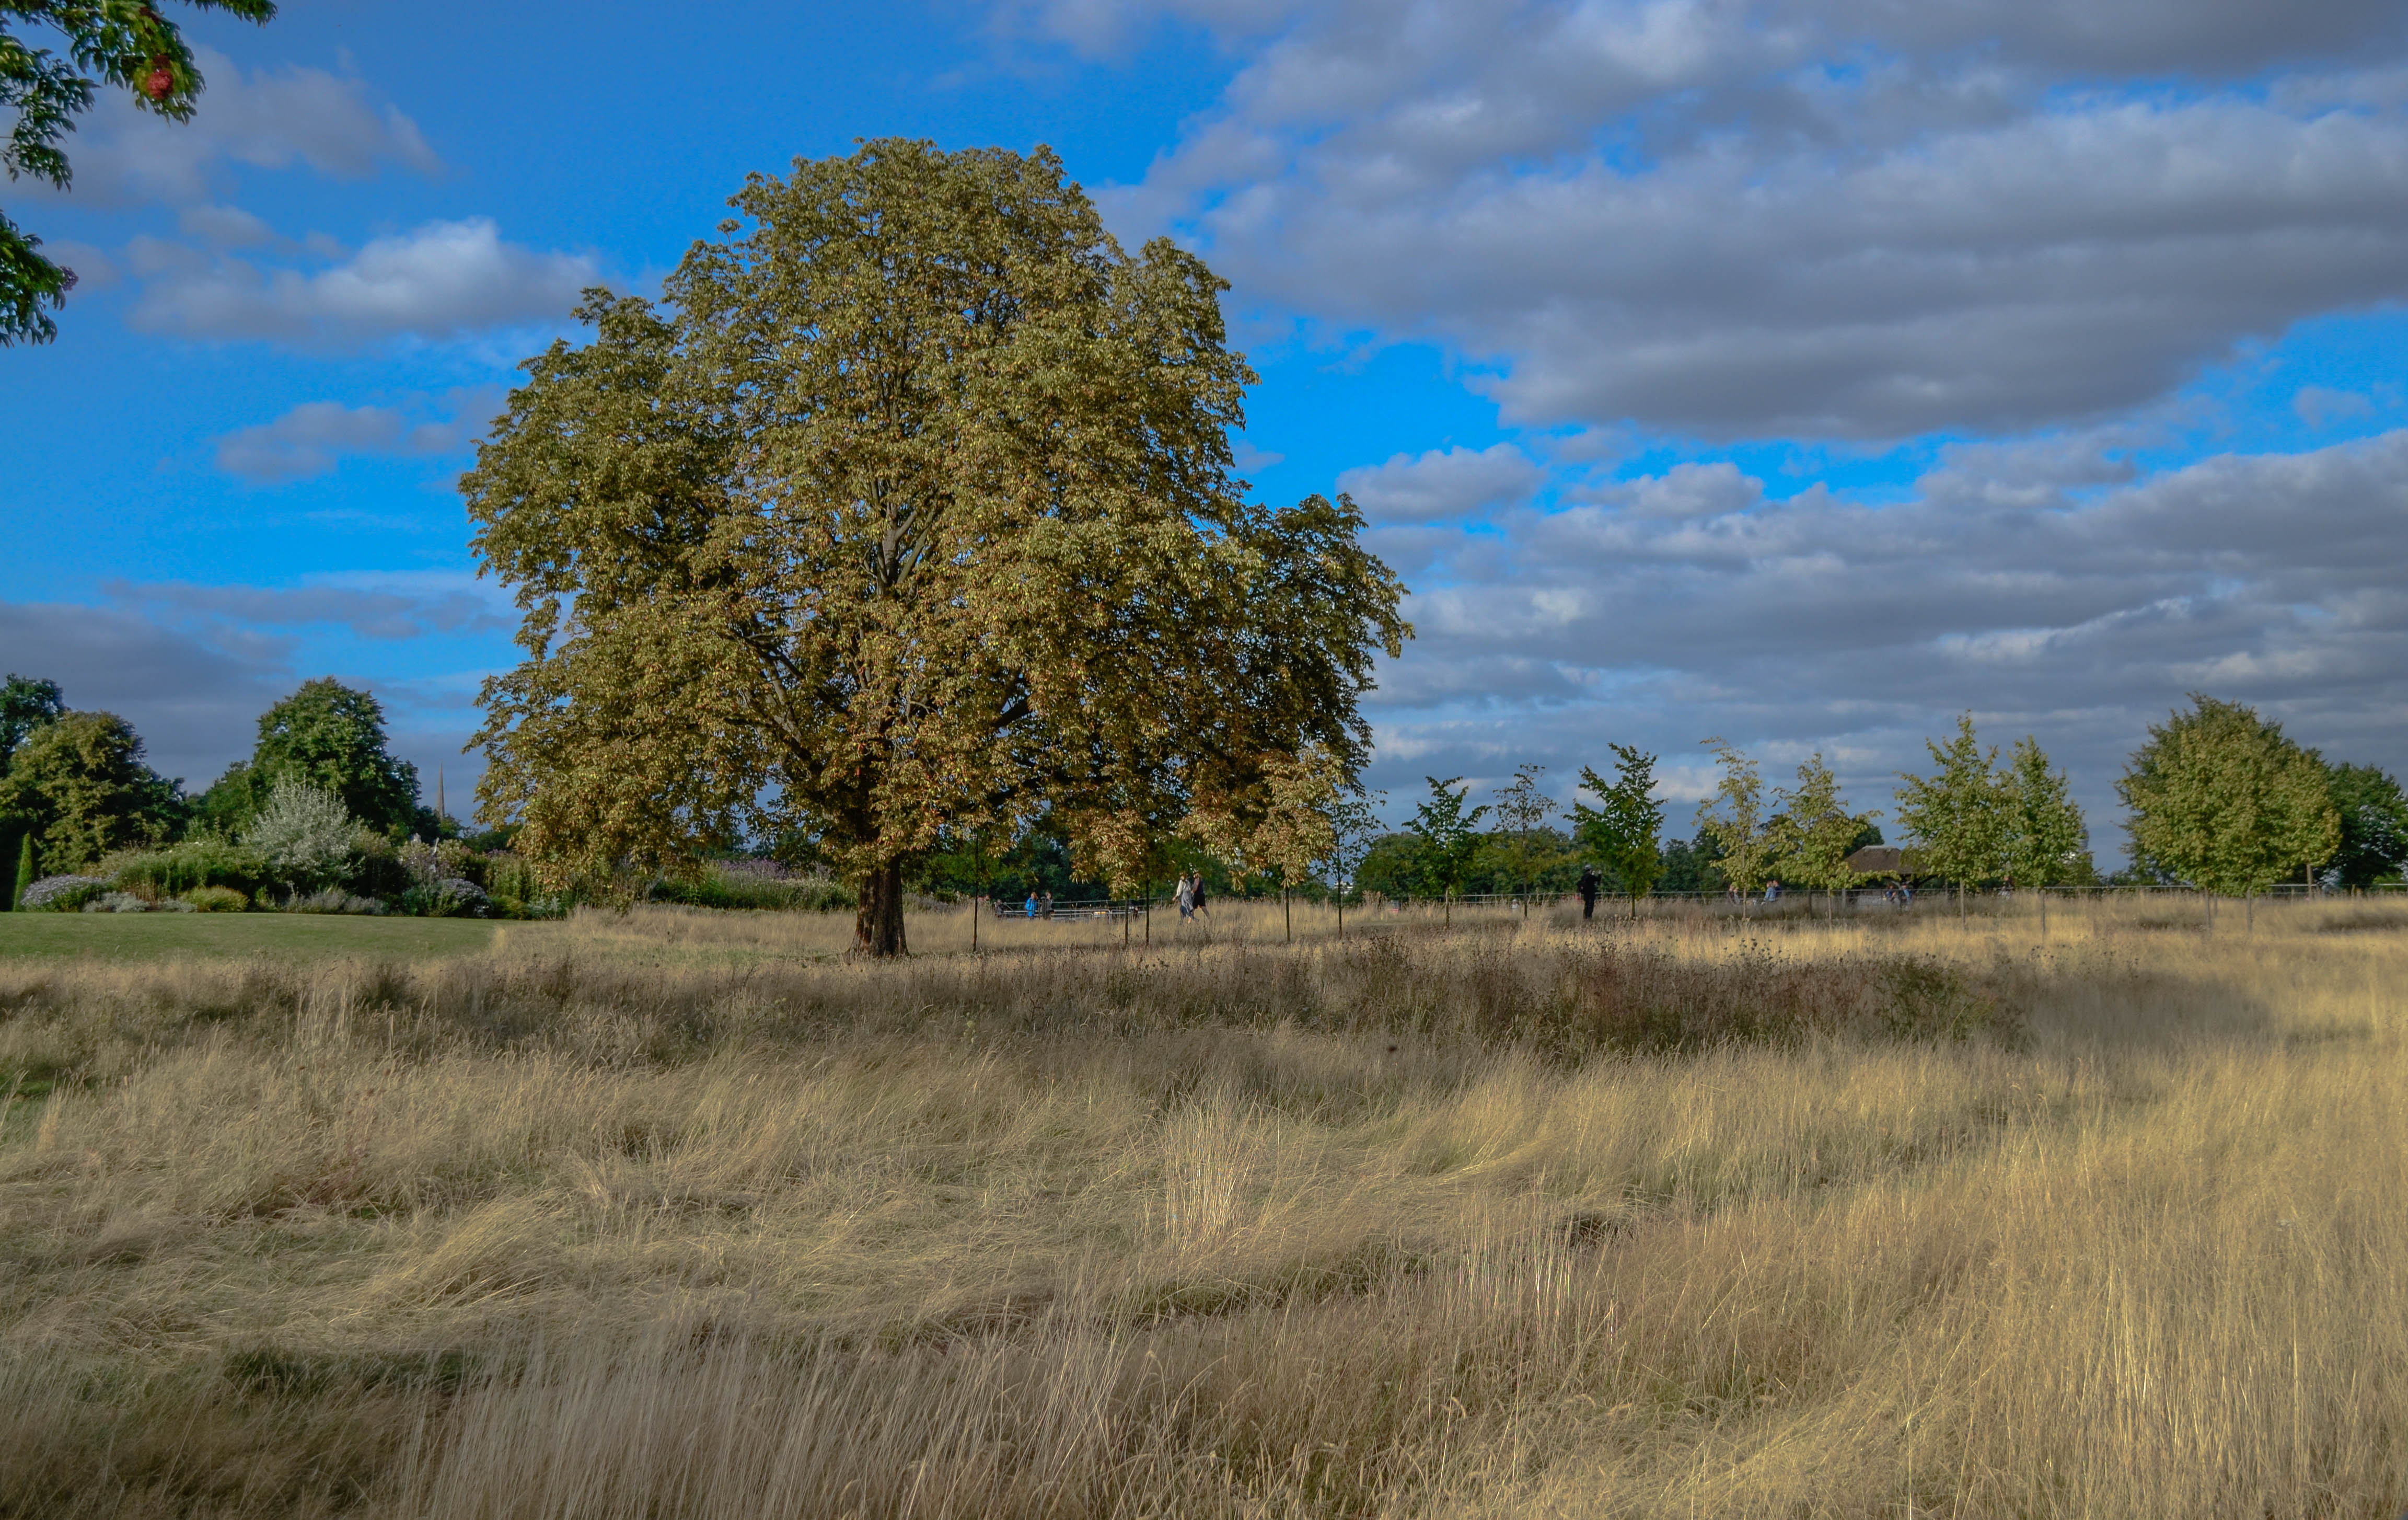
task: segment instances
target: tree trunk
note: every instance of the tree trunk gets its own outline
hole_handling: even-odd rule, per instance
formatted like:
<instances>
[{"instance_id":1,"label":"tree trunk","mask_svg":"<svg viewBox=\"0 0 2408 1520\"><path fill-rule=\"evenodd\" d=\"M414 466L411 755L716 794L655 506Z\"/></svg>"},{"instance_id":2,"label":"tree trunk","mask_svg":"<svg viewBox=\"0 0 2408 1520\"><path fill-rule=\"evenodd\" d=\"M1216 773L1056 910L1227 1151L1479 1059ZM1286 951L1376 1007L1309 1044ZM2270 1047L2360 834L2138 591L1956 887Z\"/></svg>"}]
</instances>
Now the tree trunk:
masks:
<instances>
[{"instance_id":1,"label":"tree trunk","mask_svg":"<svg viewBox=\"0 0 2408 1520\"><path fill-rule=\"evenodd\" d=\"M898 956L907 953L904 919L902 866L892 862L867 874L860 882L855 947L856 953L880 957Z\"/></svg>"},{"instance_id":2,"label":"tree trunk","mask_svg":"<svg viewBox=\"0 0 2408 1520\"><path fill-rule=\"evenodd\" d=\"M1282 899L1285 942L1293 943L1292 915L1287 890L1283 884Z\"/></svg>"}]
</instances>

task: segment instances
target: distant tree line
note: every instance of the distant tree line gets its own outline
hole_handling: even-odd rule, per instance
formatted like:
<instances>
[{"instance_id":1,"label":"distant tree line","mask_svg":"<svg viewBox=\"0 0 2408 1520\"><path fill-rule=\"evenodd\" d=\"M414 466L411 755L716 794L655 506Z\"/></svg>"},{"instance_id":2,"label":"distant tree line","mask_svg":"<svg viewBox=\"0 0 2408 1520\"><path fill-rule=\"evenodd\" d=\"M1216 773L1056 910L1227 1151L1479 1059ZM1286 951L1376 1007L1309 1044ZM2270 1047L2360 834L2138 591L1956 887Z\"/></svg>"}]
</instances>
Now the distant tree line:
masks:
<instances>
[{"instance_id":1,"label":"distant tree line","mask_svg":"<svg viewBox=\"0 0 2408 1520\"><path fill-rule=\"evenodd\" d=\"M413 911L484 900L480 847L498 847L504 836L460 841L458 826L421 802L416 768L390 753L382 710L374 695L326 678L308 681L260 716L253 750L196 796L149 766L141 736L117 713L71 709L56 681L10 674L0 694L0 908L17 909L36 883L67 882L67 896L47 890L36 900L53 909L103 896L122 899L121 911L167 906L237 908L327 893L366 911L380 896Z\"/></svg>"},{"instance_id":2,"label":"distant tree line","mask_svg":"<svg viewBox=\"0 0 2408 1520\"><path fill-rule=\"evenodd\" d=\"M1357 888L1400 899L1444 900L1469 895L1555 896L1571 891L1584 869L1595 869L1606 891L1637 898L1654 892L1759 894L1770 883L1805 891L1843 891L1886 876L1968 888L2097 885L2088 827L2066 778L2031 735L2016 740L2005 757L1981 743L1969 713L1949 739L1927 741L1928 771L1900 774L1892 802L1904 839L1896 867L1875 872L1851 863L1864 847L1885 843L1878 810L1855 810L1821 753L1801 762L1790 785L1767 788L1757 760L1718 738L1704 739L1717 768L1713 792L1698 806L1692 839L1664 837L1664 805L1653 796L1656 756L1616 743L1612 779L1585 766L1566 830L1536 784L1543 767L1526 765L1477 808L1461 778L1426 778L1429 795L1403 827L1377 836L1354 880ZM2286 880L2352 889L2400 882L2408 858L2408 796L2391 775L2374 767L2327 761L2247 707L2195 694L2189 708L2151 727L2119 782L2132 863L2114 882L2190 886L2234 896L2259 893Z\"/></svg>"}]
</instances>

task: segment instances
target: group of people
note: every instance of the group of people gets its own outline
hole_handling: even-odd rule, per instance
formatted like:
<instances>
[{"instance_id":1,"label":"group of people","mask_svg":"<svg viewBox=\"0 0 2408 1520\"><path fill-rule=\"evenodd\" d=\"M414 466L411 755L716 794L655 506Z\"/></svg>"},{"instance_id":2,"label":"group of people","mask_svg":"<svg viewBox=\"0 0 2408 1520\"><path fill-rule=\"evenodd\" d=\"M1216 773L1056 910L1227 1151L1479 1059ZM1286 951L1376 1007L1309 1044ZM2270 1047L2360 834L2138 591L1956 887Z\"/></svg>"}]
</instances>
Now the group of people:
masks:
<instances>
[{"instance_id":1,"label":"group of people","mask_svg":"<svg viewBox=\"0 0 2408 1520\"><path fill-rule=\"evenodd\" d=\"M1200 872L1184 873L1180 877L1175 893L1175 899L1181 920L1186 921L1206 911L1207 897L1205 882Z\"/></svg>"},{"instance_id":2,"label":"group of people","mask_svg":"<svg viewBox=\"0 0 2408 1520\"><path fill-rule=\"evenodd\" d=\"M1049 918L1054 914L1054 900L1050 891L1039 892L1032 890L1028 896L1024 906L1026 917L1033 920L1040 917Z\"/></svg>"}]
</instances>

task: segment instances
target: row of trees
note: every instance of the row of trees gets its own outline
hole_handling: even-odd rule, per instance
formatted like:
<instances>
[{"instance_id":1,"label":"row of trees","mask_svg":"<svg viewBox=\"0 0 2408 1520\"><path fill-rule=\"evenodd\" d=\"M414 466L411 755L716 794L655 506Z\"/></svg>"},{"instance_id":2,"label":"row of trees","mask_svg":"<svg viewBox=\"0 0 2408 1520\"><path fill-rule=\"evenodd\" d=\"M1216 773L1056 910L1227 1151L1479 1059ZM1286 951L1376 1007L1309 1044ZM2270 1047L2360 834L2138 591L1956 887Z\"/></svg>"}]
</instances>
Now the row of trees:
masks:
<instances>
[{"instance_id":1,"label":"row of trees","mask_svg":"<svg viewBox=\"0 0 2408 1520\"><path fill-rule=\"evenodd\" d=\"M314 836L294 820L339 814L345 839L361 827L395 847L414 836L430 841L457 834L457 827L420 803L416 768L390 753L382 711L374 695L330 680L311 681L260 716L254 750L198 796L187 796L180 779L162 776L148 764L141 736L117 713L71 710L55 681L10 674L0 690L0 841L19 878L86 872L114 855L192 841L236 841L259 832L265 817L275 838ZM324 800L305 805L294 799L304 793Z\"/></svg>"},{"instance_id":2,"label":"row of trees","mask_svg":"<svg viewBox=\"0 0 2408 1520\"><path fill-rule=\"evenodd\" d=\"M1656 756L1616 743L1612 778L1584 767L1567 833L1551 825L1557 810L1539 788L1543 767L1525 766L1483 806L1471 807L1462 778L1426 778L1430 795L1402 829L1374 840L1363 863L1358 884L1397 896L1450 897L1464 893L1559 893L1587 866L1633 900L1656 889L1761 891L1770 881L1813 892L1845 890L1878 876L1850 863L1862 847L1883 843L1879 810L1854 810L1820 753L1799 764L1792 784L1768 788L1756 760L1717 738L1707 739L1718 771L1713 793L1698 808L1694 840L1664 839L1664 804L1654 796ZM2132 865L2118 880L2251 895L2288 878L2358 888L2398 878L2408 860L2408 794L2377 767L2330 764L2246 707L2196 695L2190 709L2152 728L2117 785L2128 809ZM1895 874L1954 885L2030 887L2095 883L2087 826L2066 777L2030 735L2001 755L1982 744L1969 713L1947 741L1927 741L1930 770L1899 775L1894 813L1907 837Z\"/></svg>"}]
</instances>

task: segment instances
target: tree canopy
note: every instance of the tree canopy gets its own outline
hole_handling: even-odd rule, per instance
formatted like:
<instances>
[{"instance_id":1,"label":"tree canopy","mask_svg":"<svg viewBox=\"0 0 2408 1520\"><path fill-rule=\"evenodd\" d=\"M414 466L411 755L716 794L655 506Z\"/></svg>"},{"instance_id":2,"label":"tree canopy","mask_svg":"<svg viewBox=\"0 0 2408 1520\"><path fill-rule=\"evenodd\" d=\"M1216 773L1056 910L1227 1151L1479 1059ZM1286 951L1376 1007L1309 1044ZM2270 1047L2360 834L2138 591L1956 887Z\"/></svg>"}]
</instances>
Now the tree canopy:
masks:
<instances>
[{"instance_id":1,"label":"tree canopy","mask_svg":"<svg viewBox=\"0 0 2408 1520\"><path fill-rule=\"evenodd\" d=\"M12 182L27 173L63 191L70 187L73 173L60 139L74 127L74 117L91 108L100 85L114 84L129 91L137 108L174 122L189 121L204 82L177 26L162 15L152 0L0 0L0 108L14 116L8 136L0 146L0 165ZM56 336L55 323L44 308L61 307L76 276L39 254L40 240L0 215L0 347L20 341L46 342ZM216 9L263 24L276 15L274 0L185 0L198 9ZM22 34L38 26L65 44L64 56L28 42Z\"/></svg>"},{"instance_id":2,"label":"tree canopy","mask_svg":"<svg viewBox=\"0 0 2408 1520\"><path fill-rule=\"evenodd\" d=\"M1711 749L1722 771L1713 795L1699 804L1696 814L1701 840L1711 840L1718 852L1716 861L1721 876L1731 887L1750 895L1763 886L1772 867L1773 841L1766 831L1763 814L1763 785L1756 761L1717 737L1700 742Z\"/></svg>"},{"instance_id":3,"label":"tree canopy","mask_svg":"<svg viewBox=\"0 0 2408 1520\"><path fill-rule=\"evenodd\" d=\"M2247 706L2193 694L2192 707L2148 729L2148 739L2131 757L2116 786L2129 812L2127 825L2136 868L2215 892L2245 896L2332 861L2342 842L2341 820L2323 763Z\"/></svg>"},{"instance_id":4,"label":"tree canopy","mask_svg":"<svg viewBox=\"0 0 2408 1520\"><path fill-rule=\"evenodd\" d=\"M1513 892L1523 897L1523 911L1526 918L1528 902L1541 862L1553 853L1552 840L1541 835L1541 829L1558 810L1541 789L1541 781L1546 767L1536 763L1518 766L1513 781L1496 790L1493 810L1497 840L1501 854L1510 862Z\"/></svg>"},{"instance_id":5,"label":"tree canopy","mask_svg":"<svg viewBox=\"0 0 2408 1520\"><path fill-rule=\"evenodd\" d=\"M1928 778L1902 773L1896 797L1898 820L1915 840L1918 873L1963 886L1999 880L2005 872L2004 799L1995 772L1996 748L1982 749L1970 712L1960 714L1957 734L1946 744L1926 740L1935 768Z\"/></svg>"},{"instance_id":6,"label":"tree canopy","mask_svg":"<svg viewBox=\"0 0 2408 1520\"><path fill-rule=\"evenodd\" d=\"M1982 748L1970 712L1961 714L1956 734L1946 745L1926 740L1935 767L1930 776L1901 775L1897 798L1899 820L1914 839L1914 858L1917 872L1964 886L2002 881L2022 888L2081 883L2095 879L2087 849L2087 828L2064 773L2055 768L2032 735L2018 740L2006 765L1999 765L1996 746Z\"/></svg>"},{"instance_id":7,"label":"tree canopy","mask_svg":"<svg viewBox=\"0 0 2408 1520\"><path fill-rule=\"evenodd\" d=\"M239 832L261 811L279 784L297 783L333 796L359 823L392 836L433 829L433 814L420 806L418 775L413 765L391 755L382 707L374 695L322 677L308 681L262 714L257 724L257 740L251 759L235 764L202 797L199 809L208 823L228 833Z\"/></svg>"},{"instance_id":8,"label":"tree canopy","mask_svg":"<svg viewBox=\"0 0 2408 1520\"><path fill-rule=\"evenodd\" d=\"M46 872L76 869L118 849L168 839L179 825L182 804L177 782L159 776L143 762L143 743L124 719L105 711L68 711L36 730L19 749L5 777L0 777L0 815L22 819L32 826L41 868Z\"/></svg>"},{"instance_id":9,"label":"tree canopy","mask_svg":"<svg viewBox=\"0 0 2408 1520\"><path fill-rule=\"evenodd\" d=\"M53 681L25 677L10 672L0 689L0 771L6 771L15 752L35 730L55 721L65 711L61 686Z\"/></svg>"},{"instance_id":10,"label":"tree canopy","mask_svg":"<svg viewBox=\"0 0 2408 1520\"><path fill-rule=\"evenodd\" d=\"M1775 800L1781 810L1767 827L1773 868L1784 882L1811 890L1838 891L1855 885L1860 878L1845 863L1875 814L1852 814L1847 810L1836 776L1818 752L1799 766L1795 788L1776 789Z\"/></svg>"},{"instance_id":11,"label":"tree canopy","mask_svg":"<svg viewBox=\"0 0 2408 1520\"><path fill-rule=\"evenodd\" d=\"M2097 875L2089 855L2087 828L2065 772L2054 768L2033 735L2018 739L1998 779L2000 794L2001 842L2000 856L2006 881L2019 888L2093 883Z\"/></svg>"},{"instance_id":12,"label":"tree canopy","mask_svg":"<svg viewBox=\"0 0 2408 1520\"><path fill-rule=\"evenodd\" d=\"M1653 770L1658 756L1619 743L1609 746L1616 760L1616 778L1609 783L1591 767L1582 767L1582 786L1599 799L1596 809L1575 800L1572 810L1576 837L1582 846L1609 867L1630 899L1631 912L1635 918L1639 899L1647 896L1665 870L1661 848L1662 805L1653 796Z\"/></svg>"},{"instance_id":13,"label":"tree canopy","mask_svg":"<svg viewBox=\"0 0 2408 1520\"><path fill-rule=\"evenodd\" d=\"M2376 767L2344 764L2329 767L2329 788L2340 822L2340 840L2330 863L2336 886L2361 888L2398 878L2408 862L2408 798L2396 779Z\"/></svg>"},{"instance_id":14,"label":"tree canopy","mask_svg":"<svg viewBox=\"0 0 2408 1520\"><path fill-rule=\"evenodd\" d=\"M1404 832L1411 837L1413 869L1423 888L1442 896L1450 922L1453 896L1461 888L1481 843L1476 825L1490 810L1486 806L1466 809L1469 788L1459 778L1425 777L1431 796L1417 807Z\"/></svg>"},{"instance_id":15,"label":"tree canopy","mask_svg":"<svg viewBox=\"0 0 2408 1520\"><path fill-rule=\"evenodd\" d=\"M1019 830L1044 816L1110 881L1135 884L1191 812L1241 812L1270 758L1323 747L1353 780L1369 742L1357 705L1375 651L1401 652L1400 586L1357 541L1363 520L1344 496L1272 512L1243 501L1227 444L1253 373L1226 343L1218 278L1168 239L1125 253L1051 152L941 151L925 143L886 140L745 184L719 240L695 243L652 303L595 290L579 309L595 338L538 354L463 486L483 566L517 590L524 661L485 687L483 813L523 822L517 844L554 880L679 865L747 838L800 830L861 887L860 944L875 954L901 951L903 874L955 827Z\"/></svg>"}]
</instances>

